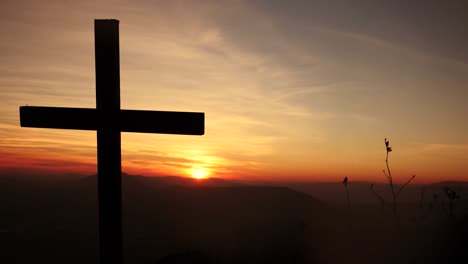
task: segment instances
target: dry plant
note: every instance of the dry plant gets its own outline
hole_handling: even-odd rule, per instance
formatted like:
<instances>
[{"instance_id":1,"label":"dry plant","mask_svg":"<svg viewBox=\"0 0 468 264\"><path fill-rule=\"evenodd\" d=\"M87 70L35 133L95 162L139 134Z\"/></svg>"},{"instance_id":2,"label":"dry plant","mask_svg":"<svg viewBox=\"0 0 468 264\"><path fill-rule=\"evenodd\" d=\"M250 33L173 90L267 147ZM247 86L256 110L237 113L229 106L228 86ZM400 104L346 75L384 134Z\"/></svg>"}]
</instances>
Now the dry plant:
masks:
<instances>
[{"instance_id":1,"label":"dry plant","mask_svg":"<svg viewBox=\"0 0 468 264\"><path fill-rule=\"evenodd\" d=\"M391 192L392 198L392 211L396 222L398 223L397 205L397 201L399 196L404 188L415 178L415 174L405 183L398 188L395 186L393 177L390 169L389 162L389 153L392 152L392 147L390 146L390 142L385 137L386 157L386 165L387 169L385 170L384 168L383 173L386 177L388 186L389 186ZM374 195L375 196L380 200L382 207L385 205L385 201L383 197L381 196L373 189L374 185L372 183L369 187L369 188Z\"/></svg>"},{"instance_id":2,"label":"dry plant","mask_svg":"<svg viewBox=\"0 0 468 264\"><path fill-rule=\"evenodd\" d=\"M445 208L445 204L442 204L443 208L446 213L447 217L450 219L454 219L454 212L455 200L460 199L460 197L456 192L456 191L448 187L445 187L444 189L444 193L445 193L448 199L448 209Z\"/></svg>"},{"instance_id":3,"label":"dry plant","mask_svg":"<svg viewBox=\"0 0 468 264\"><path fill-rule=\"evenodd\" d=\"M419 206L422 211L424 208L424 201L426 188L423 186L422 188L421 186L420 197Z\"/></svg>"},{"instance_id":4,"label":"dry plant","mask_svg":"<svg viewBox=\"0 0 468 264\"><path fill-rule=\"evenodd\" d=\"M348 187L348 177L345 177L342 182L342 183L345 187L346 191L347 205L349 210L351 208L351 204L350 199Z\"/></svg>"},{"instance_id":5,"label":"dry plant","mask_svg":"<svg viewBox=\"0 0 468 264\"><path fill-rule=\"evenodd\" d=\"M392 203L393 213L396 220L397 218L397 200L401 192L415 177L415 175L414 175L404 184L398 189L398 191L395 190L395 186L393 181L393 177L390 169L388 160L389 154L392 150L391 146L389 146L389 142L386 137L385 139L386 153L386 164L387 170L384 169L383 172L387 179L389 187L390 187L392 196Z\"/></svg>"},{"instance_id":6,"label":"dry plant","mask_svg":"<svg viewBox=\"0 0 468 264\"><path fill-rule=\"evenodd\" d=\"M347 176L343 179L342 183L344 186L346 190L346 195L347 201L348 213L347 211L348 217L348 228L351 230L353 227L352 221L351 206L350 196L348 186L348 178Z\"/></svg>"},{"instance_id":7,"label":"dry plant","mask_svg":"<svg viewBox=\"0 0 468 264\"><path fill-rule=\"evenodd\" d=\"M375 184L370 184L369 187L369 189L372 193L379 201L380 202L382 211L384 211L385 205L386 202L384 198L376 192L374 188Z\"/></svg>"},{"instance_id":8,"label":"dry plant","mask_svg":"<svg viewBox=\"0 0 468 264\"><path fill-rule=\"evenodd\" d=\"M420 193L419 207L420 211L420 219L421 221L425 219L425 208L424 204L426 188L424 185L422 188L421 186Z\"/></svg>"}]
</instances>

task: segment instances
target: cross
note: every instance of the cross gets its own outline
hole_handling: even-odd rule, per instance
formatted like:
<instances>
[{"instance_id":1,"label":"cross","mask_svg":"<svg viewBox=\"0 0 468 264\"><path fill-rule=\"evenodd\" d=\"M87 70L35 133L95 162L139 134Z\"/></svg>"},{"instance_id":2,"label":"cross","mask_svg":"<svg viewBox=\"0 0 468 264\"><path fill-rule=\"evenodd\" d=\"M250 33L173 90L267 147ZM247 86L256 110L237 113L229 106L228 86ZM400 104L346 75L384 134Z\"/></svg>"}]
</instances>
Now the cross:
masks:
<instances>
[{"instance_id":1,"label":"cross","mask_svg":"<svg viewBox=\"0 0 468 264\"><path fill-rule=\"evenodd\" d=\"M122 264L121 179L121 132L161 133L166 134L204 135L204 113L190 112L147 111L135 110L120 110L120 102L119 21L97 19L94 24L95 40L96 105L96 109L28 106L20 106L20 126L25 127L90 130L97 130L97 136L98 204L99 208L99 234L100 262L107 264Z\"/></svg>"}]
</instances>

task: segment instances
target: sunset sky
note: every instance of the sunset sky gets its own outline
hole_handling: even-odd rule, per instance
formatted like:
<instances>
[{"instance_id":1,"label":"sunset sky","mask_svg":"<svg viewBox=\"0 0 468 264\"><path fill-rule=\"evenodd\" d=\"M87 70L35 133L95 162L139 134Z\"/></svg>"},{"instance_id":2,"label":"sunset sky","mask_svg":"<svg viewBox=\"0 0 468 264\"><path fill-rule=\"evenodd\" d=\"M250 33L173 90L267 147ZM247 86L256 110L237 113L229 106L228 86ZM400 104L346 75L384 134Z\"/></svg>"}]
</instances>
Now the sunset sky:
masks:
<instances>
[{"instance_id":1,"label":"sunset sky","mask_svg":"<svg viewBox=\"0 0 468 264\"><path fill-rule=\"evenodd\" d=\"M418 183L448 180L468 180L468 15L468 6L461 1L285 1L278 0L246 1L36 1L2 0L0 7L0 171L9 173L26 172L58 174L96 174L96 132L25 128L19 127L19 106L27 105L95 108L94 18L114 18L120 20L121 104L123 109L205 112L205 136L192 136L122 133L122 162L124 171L131 174L192 176L206 172L211 177L247 180L278 181L339 181L346 175L352 180L384 181L385 153L384 138L389 138L393 151L389 157L396 182L402 182L415 173Z\"/></svg>"}]
</instances>

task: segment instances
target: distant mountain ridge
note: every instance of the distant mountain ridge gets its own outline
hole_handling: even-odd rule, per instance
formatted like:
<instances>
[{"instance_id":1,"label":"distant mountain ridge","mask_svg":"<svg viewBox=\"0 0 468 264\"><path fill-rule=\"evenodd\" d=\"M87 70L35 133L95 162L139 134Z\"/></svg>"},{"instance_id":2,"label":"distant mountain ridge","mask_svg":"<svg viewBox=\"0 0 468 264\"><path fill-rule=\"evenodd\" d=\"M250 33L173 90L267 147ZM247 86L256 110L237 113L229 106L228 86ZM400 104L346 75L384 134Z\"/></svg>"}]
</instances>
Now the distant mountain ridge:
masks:
<instances>
[{"instance_id":1,"label":"distant mountain ridge","mask_svg":"<svg viewBox=\"0 0 468 264\"><path fill-rule=\"evenodd\" d=\"M122 178L122 220L126 243L131 246L126 251L137 260L131 263L151 263L170 252L179 252L189 248L214 248L214 253L223 251L226 261L239 257L238 261L223 263L244 263L243 256L255 257L259 259L268 257L274 253L273 259L293 254L297 251L296 245L303 243L303 234L306 229L317 231L324 212L328 212L325 205L310 195L282 186L265 186L243 185L238 182L220 179L198 180L180 177L156 177L134 176L124 174ZM98 209L97 176L87 176L77 180L48 182L43 184L37 184L24 178L20 181L11 181L7 184L0 183L0 211L10 218L3 218L0 227L14 238L24 234L23 240L12 248L16 249L28 243L28 249L35 248L38 241L47 242L50 248L60 248L61 252L74 248L60 242L71 240L75 248L83 248L97 245ZM138 259L141 255L150 257L144 261ZM255 261L254 263L275 263L271 261ZM29 239L32 235L36 235L34 240ZM277 263L289 263L285 260ZM62 240L54 240L57 236Z\"/></svg>"},{"instance_id":2,"label":"distant mountain ridge","mask_svg":"<svg viewBox=\"0 0 468 264\"><path fill-rule=\"evenodd\" d=\"M262 187L269 187L273 190L278 187L283 187L293 191L308 195L324 202L339 205L343 205L346 201L345 190L341 182L328 182L324 183L316 182L255 182L232 180L217 178L198 179L176 176L155 176L133 175L122 172L122 187L124 191L149 192L157 190L178 188L180 190L191 187L204 188L211 191L209 188L233 187L241 187L252 190L256 188L263 191ZM16 176L0 173L0 185L7 186L20 184L34 186L67 184L80 183L87 185L93 185L97 184L97 179L96 175L87 176L69 175L60 176L38 175L31 175L23 174ZM445 181L431 184L409 184L402 193L400 198L400 202L416 202L420 200L421 194L424 187L425 191L425 199L430 199L435 192L443 195L442 191L444 187L454 188L461 195L462 199L468 199L468 182ZM361 204L378 205L379 202L369 189L370 182L356 182L350 181L348 186L350 193L351 202L355 204ZM376 183L374 189L382 196L390 201L390 191L388 185L384 183Z\"/></svg>"},{"instance_id":3,"label":"distant mountain ridge","mask_svg":"<svg viewBox=\"0 0 468 264\"><path fill-rule=\"evenodd\" d=\"M174 187L192 187L196 186L201 187L225 187L244 186L249 185L239 181L217 178L197 179L185 177L175 176L154 176L132 175L126 173L122 173L122 182L124 186L127 185L142 184L156 188L161 187L173 186ZM94 181L97 179L95 174L91 176L86 176L79 180L83 181Z\"/></svg>"},{"instance_id":4,"label":"distant mountain ridge","mask_svg":"<svg viewBox=\"0 0 468 264\"><path fill-rule=\"evenodd\" d=\"M146 192L150 193L157 191L162 193L169 192L177 192L180 197L186 194L192 195L191 199L202 193L205 195L212 195L219 198L225 197L233 197L236 195L253 199L263 199L267 197L274 200L280 197L289 197L294 200L300 201L301 199L316 203L320 201L311 195L298 191L286 186L264 185L245 184L239 181L221 179L219 178L209 178L200 180L191 178L172 176L147 176L123 174L122 181L122 186L124 193L142 193ZM81 179L81 181L95 184L97 179L96 176L89 176Z\"/></svg>"},{"instance_id":5,"label":"distant mountain ridge","mask_svg":"<svg viewBox=\"0 0 468 264\"><path fill-rule=\"evenodd\" d=\"M457 191L462 199L468 199L468 182L447 181L429 184L415 184L411 183L404 188L397 200L401 203L418 203L422 199L428 202L436 194L444 200L446 195L442 192L445 187L449 187ZM321 200L338 205L345 205L346 201L346 190L341 182L322 183L304 182L302 183L284 183L284 185L298 191L311 194ZM380 202L368 187L372 184L368 182L352 182L348 182L348 187L350 194L351 203L363 205L379 205ZM375 183L373 189L389 203L391 200L391 192L387 183ZM395 190L399 190L401 184L395 184Z\"/></svg>"}]
</instances>

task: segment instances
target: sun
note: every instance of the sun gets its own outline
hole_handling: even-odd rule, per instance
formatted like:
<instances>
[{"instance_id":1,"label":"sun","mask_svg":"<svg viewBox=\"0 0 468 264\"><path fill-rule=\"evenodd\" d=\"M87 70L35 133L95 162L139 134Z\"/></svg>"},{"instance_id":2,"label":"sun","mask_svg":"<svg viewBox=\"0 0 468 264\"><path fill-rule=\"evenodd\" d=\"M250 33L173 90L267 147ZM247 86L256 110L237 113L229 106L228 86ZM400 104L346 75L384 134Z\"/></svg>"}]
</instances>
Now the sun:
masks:
<instances>
[{"instance_id":1,"label":"sun","mask_svg":"<svg viewBox=\"0 0 468 264\"><path fill-rule=\"evenodd\" d=\"M193 178L198 179L205 179L209 173L208 172L208 171L202 168L193 168L191 169L190 170L190 174L191 174Z\"/></svg>"}]
</instances>

